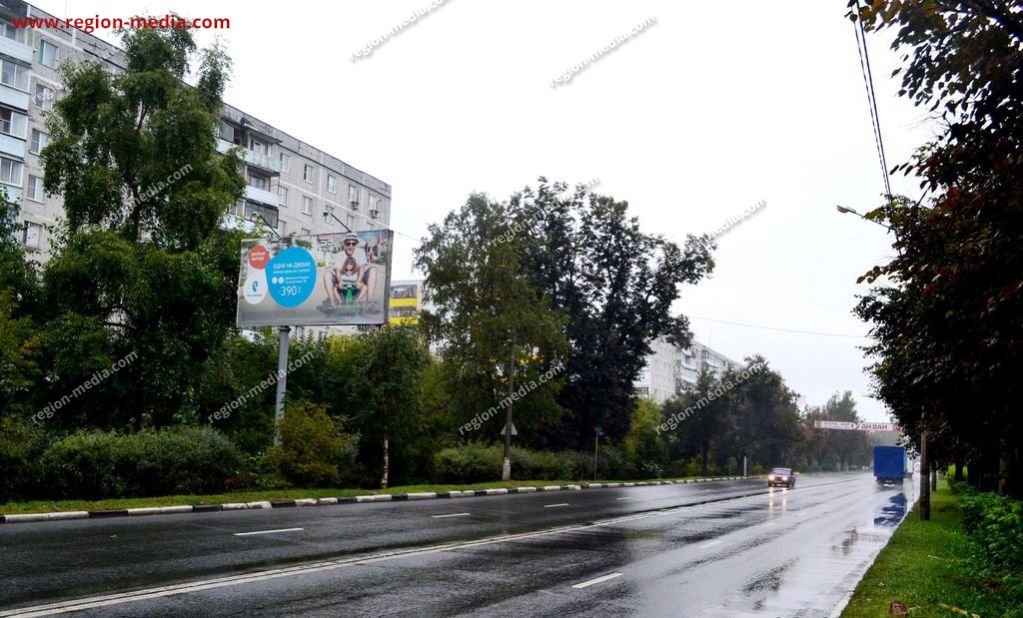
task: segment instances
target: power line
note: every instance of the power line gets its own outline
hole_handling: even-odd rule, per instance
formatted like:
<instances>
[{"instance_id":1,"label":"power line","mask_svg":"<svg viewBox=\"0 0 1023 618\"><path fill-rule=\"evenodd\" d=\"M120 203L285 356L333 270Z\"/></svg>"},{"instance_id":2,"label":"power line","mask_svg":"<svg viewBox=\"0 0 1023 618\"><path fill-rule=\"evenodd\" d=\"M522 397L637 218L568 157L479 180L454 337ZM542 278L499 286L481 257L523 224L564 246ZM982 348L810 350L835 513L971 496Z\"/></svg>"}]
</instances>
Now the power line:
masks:
<instances>
[{"instance_id":1,"label":"power line","mask_svg":"<svg viewBox=\"0 0 1023 618\"><path fill-rule=\"evenodd\" d=\"M758 325L716 319L694 316L687 316L692 319L723 324L748 328L806 335L836 337L842 338L867 339L868 337L860 335L843 334L801 330L770 326Z\"/></svg>"},{"instance_id":2,"label":"power line","mask_svg":"<svg viewBox=\"0 0 1023 618\"><path fill-rule=\"evenodd\" d=\"M866 35L863 25L862 15L859 4L857 2L857 16L853 23L859 59L867 96L868 108L871 119L879 161L881 165L886 196L890 202L892 194L890 184L890 179L879 118L872 74L867 46Z\"/></svg>"}]
</instances>

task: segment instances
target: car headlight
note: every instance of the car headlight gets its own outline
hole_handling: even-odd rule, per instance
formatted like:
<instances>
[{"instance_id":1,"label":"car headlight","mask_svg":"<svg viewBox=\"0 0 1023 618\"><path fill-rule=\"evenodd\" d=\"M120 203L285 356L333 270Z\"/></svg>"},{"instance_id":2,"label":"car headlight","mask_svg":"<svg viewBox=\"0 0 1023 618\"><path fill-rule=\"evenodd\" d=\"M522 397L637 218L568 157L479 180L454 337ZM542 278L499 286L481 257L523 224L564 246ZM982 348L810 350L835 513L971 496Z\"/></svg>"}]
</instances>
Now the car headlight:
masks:
<instances>
[{"instance_id":1,"label":"car headlight","mask_svg":"<svg viewBox=\"0 0 1023 618\"><path fill-rule=\"evenodd\" d=\"M772 474L771 473L768 477L769 480L775 480L775 476Z\"/></svg>"}]
</instances>

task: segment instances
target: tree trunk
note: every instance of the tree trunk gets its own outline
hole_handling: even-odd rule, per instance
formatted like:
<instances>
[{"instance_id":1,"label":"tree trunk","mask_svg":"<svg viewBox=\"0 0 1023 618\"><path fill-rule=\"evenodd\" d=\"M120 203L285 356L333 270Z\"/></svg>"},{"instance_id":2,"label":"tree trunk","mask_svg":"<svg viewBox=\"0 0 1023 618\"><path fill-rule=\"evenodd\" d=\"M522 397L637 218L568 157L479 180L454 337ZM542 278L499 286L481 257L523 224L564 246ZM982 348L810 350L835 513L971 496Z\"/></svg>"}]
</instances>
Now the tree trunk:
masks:
<instances>
[{"instance_id":1,"label":"tree trunk","mask_svg":"<svg viewBox=\"0 0 1023 618\"><path fill-rule=\"evenodd\" d=\"M381 481L381 489L388 489L389 473L389 435L387 427L384 427L383 442L383 467Z\"/></svg>"},{"instance_id":2,"label":"tree trunk","mask_svg":"<svg viewBox=\"0 0 1023 618\"><path fill-rule=\"evenodd\" d=\"M706 477L708 473L708 460L709 450L707 445L705 444L702 449L701 456L702 457L701 474L702 476Z\"/></svg>"},{"instance_id":3,"label":"tree trunk","mask_svg":"<svg viewBox=\"0 0 1023 618\"><path fill-rule=\"evenodd\" d=\"M979 459L968 460L967 465L967 482L970 486L975 488L979 487L980 471L980 463Z\"/></svg>"},{"instance_id":4,"label":"tree trunk","mask_svg":"<svg viewBox=\"0 0 1023 618\"><path fill-rule=\"evenodd\" d=\"M964 478L963 473L963 463L960 461L956 461L954 465L955 466L954 475L954 480L958 482L962 482Z\"/></svg>"}]
</instances>

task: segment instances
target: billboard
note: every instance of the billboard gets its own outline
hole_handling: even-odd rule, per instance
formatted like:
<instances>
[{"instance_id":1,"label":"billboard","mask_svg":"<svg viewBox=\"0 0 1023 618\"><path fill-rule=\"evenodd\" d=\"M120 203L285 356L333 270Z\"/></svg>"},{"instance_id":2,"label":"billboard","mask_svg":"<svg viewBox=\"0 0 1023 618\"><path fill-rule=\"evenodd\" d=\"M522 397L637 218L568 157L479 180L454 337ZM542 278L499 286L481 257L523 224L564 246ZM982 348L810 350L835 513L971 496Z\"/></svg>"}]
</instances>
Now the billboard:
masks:
<instances>
[{"instance_id":1,"label":"billboard","mask_svg":"<svg viewBox=\"0 0 1023 618\"><path fill-rule=\"evenodd\" d=\"M394 233L385 229L354 232L285 237L281 239L247 239L242 241L236 324L240 327L336 325L379 325L387 322L388 290Z\"/></svg>"},{"instance_id":2,"label":"billboard","mask_svg":"<svg viewBox=\"0 0 1023 618\"><path fill-rule=\"evenodd\" d=\"M851 422L820 420L814 420L814 428L860 431L899 431L900 429L898 425L890 423L876 422Z\"/></svg>"}]
</instances>

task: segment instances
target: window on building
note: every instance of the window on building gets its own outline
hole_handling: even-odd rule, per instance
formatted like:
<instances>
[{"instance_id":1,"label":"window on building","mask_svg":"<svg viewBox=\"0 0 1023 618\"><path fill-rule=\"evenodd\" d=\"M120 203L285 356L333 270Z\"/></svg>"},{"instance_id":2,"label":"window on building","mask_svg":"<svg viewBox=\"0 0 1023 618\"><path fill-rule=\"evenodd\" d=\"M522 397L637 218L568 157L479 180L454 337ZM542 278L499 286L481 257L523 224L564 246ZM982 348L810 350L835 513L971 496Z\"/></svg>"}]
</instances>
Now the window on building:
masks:
<instances>
[{"instance_id":1,"label":"window on building","mask_svg":"<svg viewBox=\"0 0 1023 618\"><path fill-rule=\"evenodd\" d=\"M281 186L278 190L279 200L279 204L283 206L287 206L288 202L288 188Z\"/></svg>"},{"instance_id":2,"label":"window on building","mask_svg":"<svg viewBox=\"0 0 1023 618\"><path fill-rule=\"evenodd\" d=\"M5 158L0 158L0 182L11 185L20 187L22 183L23 165L21 162Z\"/></svg>"},{"instance_id":3,"label":"window on building","mask_svg":"<svg viewBox=\"0 0 1023 618\"><path fill-rule=\"evenodd\" d=\"M54 93L52 89L37 83L35 86L35 93L34 97L35 101L35 106L41 109L49 111L53 109Z\"/></svg>"},{"instance_id":4,"label":"window on building","mask_svg":"<svg viewBox=\"0 0 1023 618\"><path fill-rule=\"evenodd\" d=\"M377 196L370 194L368 198L369 206L369 211L373 212L378 210L379 200Z\"/></svg>"},{"instance_id":5,"label":"window on building","mask_svg":"<svg viewBox=\"0 0 1023 618\"><path fill-rule=\"evenodd\" d=\"M312 183L314 178L314 170L312 166L305 164L303 171L303 179L307 182Z\"/></svg>"},{"instance_id":6,"label":"window on building","mask_svg":"<svg viewBox=\"0 0 1023 618\"><path fill-rule=\"evenodd\" d=\"M0 81L4 84L20 90L27 91L29 82L29 67L17 63L6 59L0 59Z\"/></svg>"},{"instance_id":7,"label":"window on building","mask_svg":"<svg viewBox=\"0 0 1023 618\"><path fill-rule=\"evenodd\" d=\"M355 219L354 215L348 214L346 220L346 226L350 229L354 229L355 225Z\"/></svg>"},{"instance_id":8,"label":"window on building","mask_svg":"<svg viewBox=\"0 0 1023 618\"><path fill-rule=\"evenodd\" d=\"M336 179L333 175L327 174L327 188L328 192L333 193L337 193L336 186Z\"/></svg>"},{"instance_id":9,"label":"window on building","mask_svg":"<svg viewBox=\"0 0 1023 618\"><path fill-rule=\"evenodd\" d=\"M45 195L43 182L43 178L30 174L27 189L27 197L34 201L43 202Z\"/></svg>"},{"instance_id":10,"label":"window on building","mask_svg":"<svg viewBox=\"0 0 1023 618\"><path fill-rule=\"evenodd\" d=\"M305 228L301 228L300 231L300 235L303 236L307 236L311 235L311 231L310 230Z\"/></svg>"},{"instance_id":11,"label":"window on building","mask_svg":"<svg viewBox=\"0 0 1023 618\"><path fill-rule=\"evenodd\" d=\"M43 65L52 68L56 68L58 60L58 49L54 44L44 40L41 40L39 47L39 62Z\"/></svg>"},{"instance_id":12,"label":"window on building","mask_svg":"<svg viewBox=\"0 0 1023 618\"><path fill-rule=\"evenodd\" d=\"M358 210L359 200L359 188L354 185L349 185L349 199L351 206L353 210Z\"/></svg>"},{"instance_id":13,"label":"window on building","mask_svg":"<svg viewBox=\"0 0 1023 618\"><path fill-rule=\"evenodd\" d=\"M281 170L285 172L289 171L290 158L287 154L281 153L279 156Z\"/></svg>"},{"instance_id":14,"label":"window on building","mask_svg":"<svg viewBox=\"0 0 1023 618\"><path fill-rule=\"evenodd\" d=\"M13 24L5 20L0 20L0 34L6 38L22 43L26 43L26 30L24 29L15 28Z\"/></svg>"},{"instance_id":15,"label":"window on building","mask_svg":"<svg viewBox=\"0 0 1023 618\"><path fill-rule=\"evenodd\" d=\"M270 177L250 171L248 175L248 184L253 187L261 190L268 191L270 186Z\"/></svg>"},{"instance_id":16,"label":"window on building","mask_svg":"<svg viewBox=\"0 0 1023 618\"><path fill-rule=\"evenodd\" d=\"M312 198L307 196L303 196L302 209L303 214L311 214L313 209L313 202Z\"/></svg>"},{"instance_id":17,"label":"window on building","mask_svg":"<svg viewBox=\"0 0 1023 618\"><path fill-rule=\"evenodd\" d=\"M48 134L45 133L34 128L31 133L30 152L34 154L40 154L43 148L45 148L48 143Z\"/></svg>"},{"instance_id":18,"label":"window on building","mask_svg":"<svg viewBox=\"0 0 1023 618\"><path fill-rule=\"evenodd\" d=\"M25 247L34 248L39 248L41 243L42 234L43 230L41 225L31 222L25 222L22 233L22 243Z\"/></svg>"},{"instance_id":19,"label":"window on building","mask_svg":"<svg viewBox=\"0 0 1023 618\"><path fill-rule=\"evenodd\" d=\"M254 139L250 139L249 145L249 149L256 153L263 155L269 155L269 145Z\"/></svg>"},{"instance_id":20,"label":"window on building","mask_svg":"<svg viewBox=\"0 0 1023 618\"><path fill-rule=\"evenodd\" d=\"M0 132L20 138L24 139L26 135L27 123L27 116L21 113L5 108L0 108Z\"/></svg>"}]
</instances>

